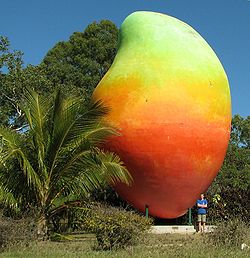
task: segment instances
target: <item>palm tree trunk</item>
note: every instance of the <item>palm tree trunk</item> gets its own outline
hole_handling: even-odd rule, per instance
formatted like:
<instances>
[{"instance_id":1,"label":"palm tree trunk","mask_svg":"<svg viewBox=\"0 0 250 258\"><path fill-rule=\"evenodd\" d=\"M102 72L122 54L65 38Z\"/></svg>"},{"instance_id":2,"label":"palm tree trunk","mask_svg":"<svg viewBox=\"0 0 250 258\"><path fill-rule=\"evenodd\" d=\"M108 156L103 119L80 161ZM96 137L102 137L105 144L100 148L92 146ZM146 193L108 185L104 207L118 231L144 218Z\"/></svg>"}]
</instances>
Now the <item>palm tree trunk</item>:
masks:
<instances>
[{"instance_id":1,"label":"palm tree trunk","mask_svg":"<svg viewBox=\"0 0 250 258\"><path fill-rule=\"evenodd\" d=\"M42 214L38 220L37 225L37 236L39 240L46 240L48 237L48 230L47 219L45 215L46 214Z\"/></svg>"}]
</instances>

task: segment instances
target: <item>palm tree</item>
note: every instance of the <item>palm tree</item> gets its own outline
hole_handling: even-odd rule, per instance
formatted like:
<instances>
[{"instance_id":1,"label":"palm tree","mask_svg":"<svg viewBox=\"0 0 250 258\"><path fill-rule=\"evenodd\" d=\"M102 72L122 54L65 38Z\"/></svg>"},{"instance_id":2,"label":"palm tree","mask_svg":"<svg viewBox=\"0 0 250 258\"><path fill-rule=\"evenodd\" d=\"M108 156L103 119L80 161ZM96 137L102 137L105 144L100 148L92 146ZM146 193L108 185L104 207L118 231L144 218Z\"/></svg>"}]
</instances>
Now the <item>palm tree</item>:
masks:
<instances>
[{"instance_id":1,"label":"palm tree","mask_svg":"<svg viewBox=\"0 0 250 258\"><path fill-rule=\"evenodd\" d=\"M117 134L115 129L103 123L101 118L108 113L108 109L99 102L93 103L87 108L79 98L67 98L59 91L49 99L45 99L33 90L27 90L25 95L26 105L22 108L27 122L26 127L22 133L6 128L0 128L0 162L1 166L0 173L0 202L24 209L28 207L35 207L39 215L38 224L38 235L43 237L47 235L47 227L50 217L63 207L73 205L78 201L87 197L90 192L107 184L113 184L118 181L128 184L131 182L131 177L122 162L116 154L102 150L100 147L107 137Z\"/></svg>"}]
</instances>

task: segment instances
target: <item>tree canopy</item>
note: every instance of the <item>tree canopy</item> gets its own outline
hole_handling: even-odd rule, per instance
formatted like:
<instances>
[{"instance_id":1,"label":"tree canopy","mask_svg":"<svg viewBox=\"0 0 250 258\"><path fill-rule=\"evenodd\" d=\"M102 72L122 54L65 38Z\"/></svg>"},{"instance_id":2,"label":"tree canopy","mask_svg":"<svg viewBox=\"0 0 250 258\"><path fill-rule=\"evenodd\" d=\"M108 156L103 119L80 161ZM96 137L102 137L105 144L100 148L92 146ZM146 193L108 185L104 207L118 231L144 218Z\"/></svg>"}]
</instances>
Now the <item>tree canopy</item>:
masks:
<instances>
[{"instance_id":1,"label":"tree canopy","mask_svg":"<svg viewBox=\"0 0 250 258\"><path fill-rule=\"evenodd\" d=\"M222 167L218 175L209 190L212 209L211 210L211 216L226 219L239 216L248 222L250 218L250 206L249 204L250 188L250 116L244 118L239 115L235 115L232 120L231 136L226 156Z\"/></svg>"},{"instance_id":2,"label":"tree canopy","mask_svg":"<svg viewBox=\"0 0 250 258\"><path fill-rule=\"evenodd\" d=\"M18 94L19 89L17 85L18 81L17 78L19 74L22 69L22 52L18 51L12 51L10 48L10 43L7 37L0 36L0 105L1 109L0 110L0 120L2 124L8 124L9 120L14 118L19 113L19 109L17 104Z\"/></svg>"},{"instance_id":3,"label":"tree canopy","mask_svg":"<svg viewBox=\"0 0 250 258\"><path fill-rule=\"evenodd\" d=\"M34 89L46 96L50 95L54 90L52 82L48 79L44 68L40 66L35 66L29 65L25 68L23 67L22 52L14 50L11 50L10 41L5 37L0 36L0 108L0 125L9 125L16 128L23 124L23 114L20 106L24 100L23 96L24 90L27 87Z\"/></svg>"},{"instance_id":4,"label":"tree canopy","mask_svg":"<svg viewBox=\"0 0 250 258\"><path fill-rule=\"evenodd\" d=\"M46 71L47 76L54 85L64 85L64 90L70 92L74 91L81 95L86 95L87 99L92 94L93 90L109 68L112 63L116 53L118 41L118 28L110 21L104 20L99 23L94 22L88 26L83 32L74 32L70 37L68 41L58 43L50 50L42 61L41 66L44 66Z\"/></svg>"},{"instance_id":5,"label":"tree canopy","mask_svg":"<svg viewBox=\"0 0 250 258\"><path fill-rule=\"evenodd\" d=\"M70 37L68 41L57 43L46 55L41 63L36 66L29 65L23 68L22 52L11 49L9 40L5 37L0 36L0 104L1 108L0 113L0 124L9 125L16 127L21 127L23 119L21 112L20 105L23 101L23 88L29 87L44 95L49 95L56 89L60 88L66 95L77 95L82 97L89 101L92 93L95 87L107 71L112 63L116 53L118 38L118 30L114 23L108 20L104 20L98 23L93 21L83 32L74 32Z\"/></svg>"}]
</instances>

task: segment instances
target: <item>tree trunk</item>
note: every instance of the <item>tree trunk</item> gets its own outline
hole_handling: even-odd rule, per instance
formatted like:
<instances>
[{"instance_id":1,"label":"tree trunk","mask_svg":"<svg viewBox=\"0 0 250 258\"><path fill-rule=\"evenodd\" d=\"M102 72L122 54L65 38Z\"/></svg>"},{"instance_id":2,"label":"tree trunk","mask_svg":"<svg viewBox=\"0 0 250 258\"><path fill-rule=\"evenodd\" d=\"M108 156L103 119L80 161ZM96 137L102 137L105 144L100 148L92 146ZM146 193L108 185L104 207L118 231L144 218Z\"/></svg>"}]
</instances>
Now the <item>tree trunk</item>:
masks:
<instances>
[{"instance_id":1,"label":"tree trunk","mask_svg":"<svg viewBox=\"0 0 250 258\"><path fill-rule=\"evenodd\" d=\"M37 225L37 236L39 240L46 240L48 237L48 232L47 219L45 215L43 213L38 220Z\"/></svg>"}]
</instances>

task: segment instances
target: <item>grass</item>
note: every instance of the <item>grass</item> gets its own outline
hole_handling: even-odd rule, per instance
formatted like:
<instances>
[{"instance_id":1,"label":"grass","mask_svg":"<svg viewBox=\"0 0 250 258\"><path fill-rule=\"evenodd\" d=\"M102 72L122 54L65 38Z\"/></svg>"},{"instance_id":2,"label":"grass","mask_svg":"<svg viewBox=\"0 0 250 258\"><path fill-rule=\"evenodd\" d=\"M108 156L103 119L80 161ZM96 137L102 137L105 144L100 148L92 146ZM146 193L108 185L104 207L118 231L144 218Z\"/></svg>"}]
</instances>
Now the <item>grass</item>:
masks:
<instances>
[{"instance_id":1,"label":"grass","mask_svg":"<svg viewBox=\"0 0 250 258\"><path fill-rule=\"evenodd\" d=\"M242 250L238 247L231 248L224 246L214 246L207 241L208 237L208 234L203 235L197 234L188 235L172 234L167 234L159 235L149 234L139 245L122 250L102 251L95 250L96 241L93 235L84 235L76 236L74 241L53 242L49 241L43 242L34 242L27 246L21 244L11 248L0 254L0 257L6 258L11 257L33 258L48 257L52 258L61 257L59 258L68 257L119 257L123 258L130 257L190 257L199 258L229 257L250 257L250 250ZM244 240L244 242L250 245L250 238Z\"/></svg>"}]
</instances>

